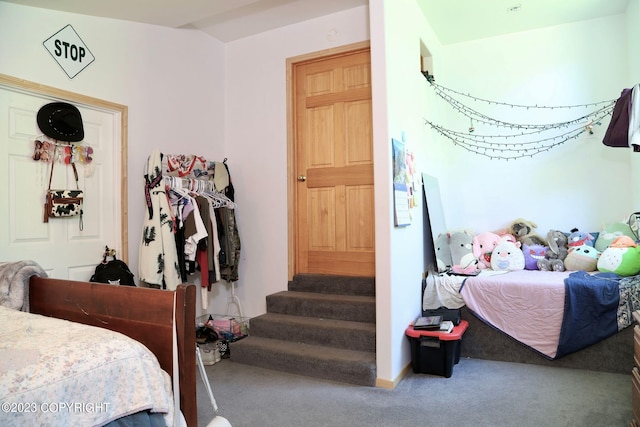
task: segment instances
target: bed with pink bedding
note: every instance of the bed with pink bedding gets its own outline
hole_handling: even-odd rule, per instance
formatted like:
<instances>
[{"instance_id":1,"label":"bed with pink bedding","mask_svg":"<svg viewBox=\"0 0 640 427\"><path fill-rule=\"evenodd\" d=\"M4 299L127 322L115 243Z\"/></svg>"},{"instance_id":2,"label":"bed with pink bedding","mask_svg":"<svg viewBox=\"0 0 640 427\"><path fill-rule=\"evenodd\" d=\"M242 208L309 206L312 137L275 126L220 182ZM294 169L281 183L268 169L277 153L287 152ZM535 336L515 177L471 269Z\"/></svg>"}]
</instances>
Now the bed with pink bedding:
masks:
<instances>
[{"instance_id":1,"label":"bed with pink bedding","mask_svg":"<svg viewBox=\"0 0 640 427\"><path fill-rule=\"evenodd\" d=\"M468 309L485 323L504 333L548 359L556 359L590 346L615 334L633 323L632 311L640 309L640 276L621 277L612 273L588 273L583 271L563 272L553 272L522 270L499 274L468 277L462 282L459 293Z\"/></svg>"}]
</instances>

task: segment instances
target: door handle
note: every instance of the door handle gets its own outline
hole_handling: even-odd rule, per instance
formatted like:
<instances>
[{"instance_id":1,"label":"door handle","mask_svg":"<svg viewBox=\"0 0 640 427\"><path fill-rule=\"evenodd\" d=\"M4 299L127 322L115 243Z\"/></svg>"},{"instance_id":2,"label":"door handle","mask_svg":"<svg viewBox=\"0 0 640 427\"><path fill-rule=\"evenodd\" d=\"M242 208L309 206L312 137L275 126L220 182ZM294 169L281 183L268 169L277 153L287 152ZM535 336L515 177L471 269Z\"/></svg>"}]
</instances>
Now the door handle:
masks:
<instances>
[{"instance_id":1,"label":"door handle","mask_svg":"<svg viewBox=\"0 0 640 427\"><path fill-rule=\"evenodd\" d=\"M300 182L305 182L307 178L305 175L298 175L297 180Z\"/></svg>"}]
</instances>

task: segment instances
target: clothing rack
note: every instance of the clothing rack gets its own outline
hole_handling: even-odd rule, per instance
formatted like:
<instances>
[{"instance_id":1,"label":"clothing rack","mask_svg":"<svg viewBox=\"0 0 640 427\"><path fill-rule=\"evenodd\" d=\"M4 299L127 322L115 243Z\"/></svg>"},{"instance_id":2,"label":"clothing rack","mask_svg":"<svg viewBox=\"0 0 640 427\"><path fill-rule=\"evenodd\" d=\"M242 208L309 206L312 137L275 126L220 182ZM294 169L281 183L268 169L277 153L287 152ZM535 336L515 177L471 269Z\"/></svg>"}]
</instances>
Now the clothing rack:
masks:
<instances>
[{"instance_id":1,"label":"clothing rack","mask_svg":"<svg viewBox=\"0 0 640 427\"><path fill-rule=\"evenodd\" d=\"M162 181L165 187L179 197L196 194L212 200L217 207L223 207L234 210L237 206L233 199L233 188L227 166L227 157L221 162L211 161L202 156L194 155L170 154L164 153L161 159L161 171ZM243 312L240 300L235 292L237 280L237 275L235 280L224 279L231 285L231 293L228 298L226 311L229 316L234 305L238 315L243 318ZM206 287L202 287L203 308L206 309L205 299L207 298ZM221 166L224 170L222 174L215 174ZM220 175L227 179L219 180Z\"/></svg>"},{"instance_id":2,"label":"clothing rack","mask_svg":"<svg viewBox=\"0 0 640 427\"><path fill-rule=\"evenodd\" d=\"M229 296L226 311L227 311L226 315L231 315L230 308L231 306L235 305L237 309L237 314L240 318L244 318L243 312L240 300L238 296L236 295L235 290L235 283L237 282L229 282L231 285L231 295Z\"/></svg>"}]
</instances>

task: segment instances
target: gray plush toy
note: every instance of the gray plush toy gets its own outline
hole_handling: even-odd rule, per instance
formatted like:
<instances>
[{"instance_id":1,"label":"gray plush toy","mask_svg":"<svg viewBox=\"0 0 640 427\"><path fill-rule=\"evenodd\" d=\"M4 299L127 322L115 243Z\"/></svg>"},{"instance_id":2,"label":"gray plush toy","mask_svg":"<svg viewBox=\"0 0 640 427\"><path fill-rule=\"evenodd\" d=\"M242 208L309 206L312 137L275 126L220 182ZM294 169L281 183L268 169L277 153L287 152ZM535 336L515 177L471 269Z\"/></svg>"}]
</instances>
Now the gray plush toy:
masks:
<instances>
[{"instance_id":1,"label":"gray plush toy","mask_svg":"<svg viewBox=\"0 0 640 427\"><path fill-rule=\"evenodd\" d=\"M436 239L435 244L437 267L438 272L447 272L451 268L452 264L452 258L450 244L450 233L446 232L444 233L440 233Z\"/></svg>"},{"instance_id":2,"label":"gray plush toy","mask_svg":"<svg viewBox=\"0 0 640 427\"><path fill-rule=\"evenodd\" d=\"M568 236L560 230L550 230L547 234L547 238L549 250L545 253L545 259L538 261L538 269L542 271L565 271L564 261L568 253Z\"/></svg>"},{"instance_id":3,"label":"gray plush toy","mask_svg":"<svg viewBox=\"0 0 640 427\"><path fill-rule=\"evenodd\" d=\"M451 232L449 241L451 250L452 264L452 272L459 274L470 274L477 271L477 260L474 255L472 247L473 243L473 235L465 230L463 231Z\"/></svg>"}]
</instances>

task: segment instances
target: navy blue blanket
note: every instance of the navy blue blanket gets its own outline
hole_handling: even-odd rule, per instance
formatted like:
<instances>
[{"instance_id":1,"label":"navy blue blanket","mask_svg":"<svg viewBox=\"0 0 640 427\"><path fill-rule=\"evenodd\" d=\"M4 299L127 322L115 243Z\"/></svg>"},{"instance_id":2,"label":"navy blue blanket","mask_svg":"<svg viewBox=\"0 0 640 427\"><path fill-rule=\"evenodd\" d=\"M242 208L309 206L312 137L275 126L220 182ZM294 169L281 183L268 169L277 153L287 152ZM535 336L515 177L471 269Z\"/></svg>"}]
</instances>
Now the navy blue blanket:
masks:
<instances>
[{"instance_id":1,"label":"navy blue blanket","mask_svg":"<svg viewBox=\"0 0 640 427\"><path fill-rule=\"evenodd\" d=\"M618 332L619 328L618 315L621 299L620 285L621 277L613 273L603 273L589 274L583 271L577 271L570 274L565 280L565 292L564 315L560 333L559 342L556 358L558 358L586 347L602 340ZM626 289L630 286L622 286ZM623 297L623 301L627 299Z\"/></svg>"}]
</instances>

